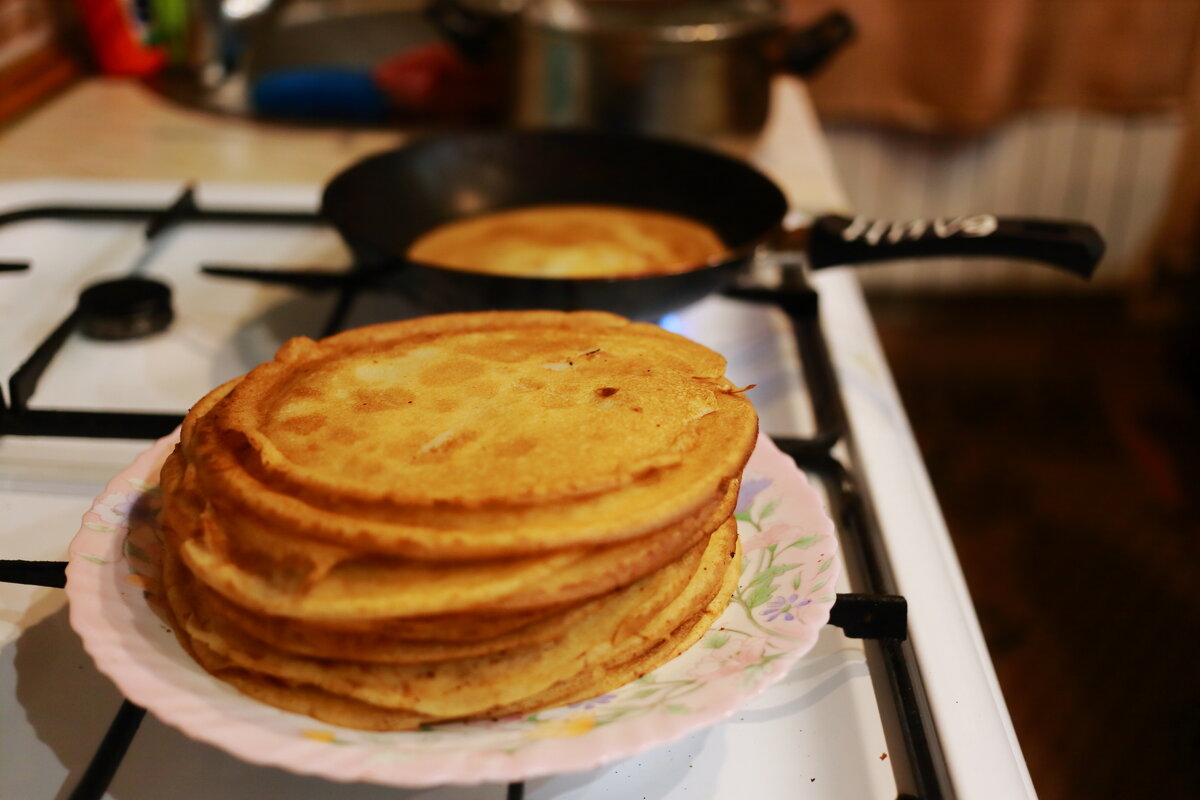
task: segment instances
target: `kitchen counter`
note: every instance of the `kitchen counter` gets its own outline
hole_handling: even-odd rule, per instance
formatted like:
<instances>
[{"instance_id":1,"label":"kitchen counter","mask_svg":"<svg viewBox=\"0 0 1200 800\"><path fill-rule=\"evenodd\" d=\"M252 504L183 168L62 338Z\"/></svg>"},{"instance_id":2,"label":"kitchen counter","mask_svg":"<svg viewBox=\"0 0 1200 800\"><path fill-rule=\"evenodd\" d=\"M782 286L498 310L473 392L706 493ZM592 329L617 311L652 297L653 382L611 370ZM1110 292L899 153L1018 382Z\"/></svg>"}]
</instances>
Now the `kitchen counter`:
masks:
<instances>
[{"instance_id":1,"label":"kitchen counter","mask_svg":"<svg viewBox=\"0 0 1200 800\"><path fill-rule=\"evenodd\" d=\"M183 107L158 95L136 81L111 78L93 78L81 82L0 134L0 180L46 177L62 178L231 180L253 182L320 182L347 164L367 154L399 143L403 138L395 131L282 126L257 122Z\"/></svg>"},{"instance_id":2,"label":"kitchen counter","mask_svg":"<svg viewBox=\"0 0 1200 800\"><path fill-rule=\"evenodd\" d=\"M93 77L81 82L0 134L0 181L42 178L148 179L322 184L341 169L368 154L402 144L407 134L399 130L280 125L204 112L175 104L133 80ZM795 208L811 211L845 207L845 201L804 87L792 78L780 78L774 87L773 114L760 141L721 141L722 148L775 165Z\"/></svg>"}]
</instances>

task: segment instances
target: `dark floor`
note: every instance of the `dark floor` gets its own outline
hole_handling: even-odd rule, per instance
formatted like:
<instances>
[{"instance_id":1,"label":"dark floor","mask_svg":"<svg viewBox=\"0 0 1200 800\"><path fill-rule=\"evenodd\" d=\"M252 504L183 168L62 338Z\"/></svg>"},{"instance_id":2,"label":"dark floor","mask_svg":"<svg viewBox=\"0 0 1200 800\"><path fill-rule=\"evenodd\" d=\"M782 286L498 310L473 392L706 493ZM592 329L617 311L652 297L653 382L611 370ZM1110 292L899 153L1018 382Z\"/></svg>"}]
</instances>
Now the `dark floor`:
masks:
<instances>
[{"instance_id":1,"label":"dark floor","mask_svg":"<svg viewBox=\"0 0 1200 800\"><path fill-rule=\"evenodd\" d=\"M1194 381L1200 370L1194 338L1177 325L1134 323L1120 300L1081 298L1050 301L872 298L880 334L956 545L1021 745L1041 800L1200 797L1200 598L1200 393Z\"/></svg>"}]
</instances>

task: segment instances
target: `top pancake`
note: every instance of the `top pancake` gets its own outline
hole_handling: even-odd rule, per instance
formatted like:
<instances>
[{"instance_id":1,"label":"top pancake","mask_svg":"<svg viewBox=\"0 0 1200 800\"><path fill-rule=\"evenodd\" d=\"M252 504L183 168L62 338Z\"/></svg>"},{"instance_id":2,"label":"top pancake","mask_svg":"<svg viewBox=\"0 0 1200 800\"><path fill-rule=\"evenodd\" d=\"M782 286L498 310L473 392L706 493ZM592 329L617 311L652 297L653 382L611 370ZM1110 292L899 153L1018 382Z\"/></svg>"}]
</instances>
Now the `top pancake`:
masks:
<instances>
[{"instance_id":1,"label":"top pancake","mask_svg":"<svg viewBox=\"0 0 1200 800\"><path fill-rule=\"evenodd\" d=\"M320 504L320 498L393 506L478 508L572 501L617 490L664 471L684 473L703 481L736 475L752 448L757 421L750 404L724 376L725 359L700 345L652 326L597 312L500 312L432 317L354 330L320 341L292 339L271 362L251 371L208 414L220 436L207 446L237 449L240 467L264 485ZM688 459L699 444L701 427L736 445L718 458Z\"/></svg>"}]
</instances>

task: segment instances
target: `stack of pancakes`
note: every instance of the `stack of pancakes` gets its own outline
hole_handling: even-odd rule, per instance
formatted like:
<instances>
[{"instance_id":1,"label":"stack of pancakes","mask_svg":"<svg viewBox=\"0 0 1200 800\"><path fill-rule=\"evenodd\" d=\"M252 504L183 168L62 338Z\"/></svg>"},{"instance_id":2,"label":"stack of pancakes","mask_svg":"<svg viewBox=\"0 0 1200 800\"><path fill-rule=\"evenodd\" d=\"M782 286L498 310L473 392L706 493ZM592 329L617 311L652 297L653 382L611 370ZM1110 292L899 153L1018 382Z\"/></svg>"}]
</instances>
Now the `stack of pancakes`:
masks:
<instances>
[{"instance_id":1,"label":"stack of pancakes","mask_svg":"<svg viewBox=\"0 0 1200 800\"><path fill-rule=\"evenodd\" d=\"M724 376L724 359L704 347L658 328L602 313L512 312L448 315L358 329L320 341L293 339L268 363L210 393L187 415L179 444L163 467L163 597L180 641L204 668L254 698L336 724L375 730L401 730L436 721L493 717L545 708L595 696L643 675L692 644L725 608L738 576L738 542L733 513L741 472L754 444L758 421L748 401Z\"/></svg>"}]
</instances>

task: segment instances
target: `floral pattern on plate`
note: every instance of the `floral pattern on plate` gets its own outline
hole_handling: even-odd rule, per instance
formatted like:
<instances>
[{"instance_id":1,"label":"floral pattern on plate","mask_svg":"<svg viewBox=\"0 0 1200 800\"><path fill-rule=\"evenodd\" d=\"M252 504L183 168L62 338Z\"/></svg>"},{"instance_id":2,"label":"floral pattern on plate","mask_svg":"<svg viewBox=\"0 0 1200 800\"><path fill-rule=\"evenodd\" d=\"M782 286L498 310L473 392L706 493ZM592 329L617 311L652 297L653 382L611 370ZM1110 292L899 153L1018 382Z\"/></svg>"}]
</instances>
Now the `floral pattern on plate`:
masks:
<instances>
[{"instance_id":1,"label":"floral pattern on plate","mask_svg":"<svg viewBox=\"0 0 1200 800\"><path fill-rule=\"evenodd\" d=\"M743 548L743 571L729 608L696 645L656 671L613 692L561 708L495 720L433 725L415 732L375 733L337 727L257 703L206 673L185 654L146 598L156 592L159 550L157 476L177 434L157 443L114 479L86 515L71 548L67 586L72 624L98 666L129 698L189 735L251 762L333 779L403 786L516 781L547 774L588 769L664 744L724 719L780 677L812 647L834 601L833 586L839 571L833 527L817 494L791 460L762 435L747 467L736 511Z\"/></svg>"}]
</instances>

